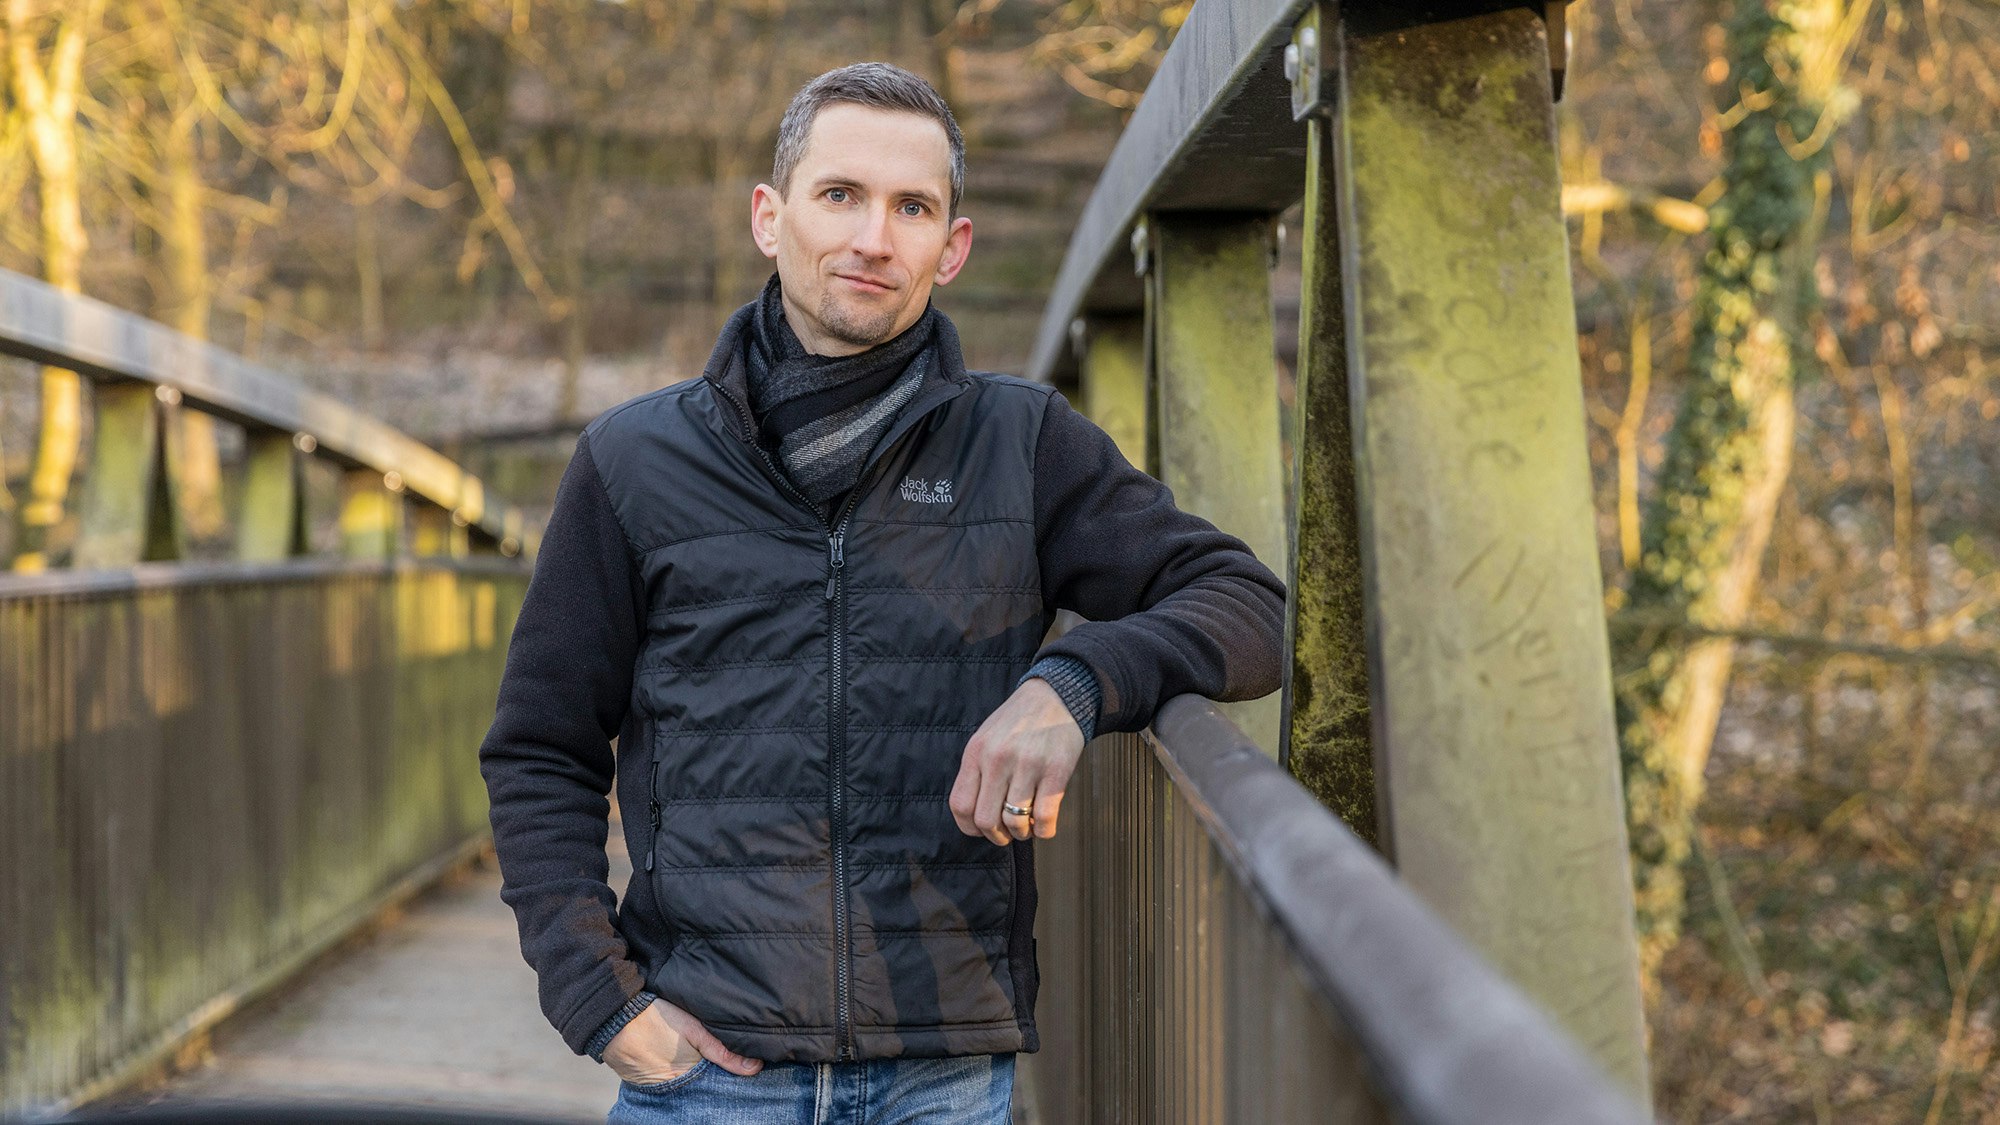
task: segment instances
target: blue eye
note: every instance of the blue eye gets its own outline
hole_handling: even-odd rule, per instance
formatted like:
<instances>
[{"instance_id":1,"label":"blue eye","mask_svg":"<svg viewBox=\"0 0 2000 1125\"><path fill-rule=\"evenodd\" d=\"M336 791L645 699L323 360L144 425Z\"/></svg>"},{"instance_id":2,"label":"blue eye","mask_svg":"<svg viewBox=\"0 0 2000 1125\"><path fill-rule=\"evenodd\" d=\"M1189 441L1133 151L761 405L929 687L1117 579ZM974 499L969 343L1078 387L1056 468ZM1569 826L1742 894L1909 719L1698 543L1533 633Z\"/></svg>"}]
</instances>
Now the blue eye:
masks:
<instances>
[{"instance_id":1,"label":"blue eye","mask_svg":"<svg viewBox=\"0 0 2000 1125\"><path fill-rule=\"evenodd\" d=\"M843 188L830 188L826 194L830 202L839 203L846 202L847 190Z\"/></svg>"},{"instance_id":2,"label":"blue eye","mask_svg":"<svg viewBox=\"0 0 2000 1125\"><path fill-rule=\"evenodd\" d=\"M913 201L905 203L904 207L905 213L912 217L919 217L924 214L926 209L923 204Z\"/></svg>"}]
</instances>

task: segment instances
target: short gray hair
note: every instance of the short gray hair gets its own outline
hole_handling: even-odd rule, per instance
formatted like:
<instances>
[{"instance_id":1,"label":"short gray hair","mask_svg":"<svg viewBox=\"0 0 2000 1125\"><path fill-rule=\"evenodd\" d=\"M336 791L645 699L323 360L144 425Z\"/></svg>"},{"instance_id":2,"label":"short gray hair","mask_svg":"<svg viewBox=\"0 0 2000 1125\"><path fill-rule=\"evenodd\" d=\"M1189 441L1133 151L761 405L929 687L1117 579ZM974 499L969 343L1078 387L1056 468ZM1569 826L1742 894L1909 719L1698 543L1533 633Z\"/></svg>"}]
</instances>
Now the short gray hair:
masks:
<instances>
[{"instance_id":1,"label":"short gray hair","mask_svg":"<svg viewBox=\"0 0 2000 1125\"><path fill-rule=\"evenodd\" d=\"M937 121L946 132L950 153L950 215L957 216L965 175L964 140L948 104L930 83L914 73L889 63L862 62L831 70L813 79L794 96L780 122L773 169L773 182L781 195L789 191L791 177L805 153L811 128L820 110L829 104L850 103L881 109L916 114Z\"/></svg>"}]
</instances>

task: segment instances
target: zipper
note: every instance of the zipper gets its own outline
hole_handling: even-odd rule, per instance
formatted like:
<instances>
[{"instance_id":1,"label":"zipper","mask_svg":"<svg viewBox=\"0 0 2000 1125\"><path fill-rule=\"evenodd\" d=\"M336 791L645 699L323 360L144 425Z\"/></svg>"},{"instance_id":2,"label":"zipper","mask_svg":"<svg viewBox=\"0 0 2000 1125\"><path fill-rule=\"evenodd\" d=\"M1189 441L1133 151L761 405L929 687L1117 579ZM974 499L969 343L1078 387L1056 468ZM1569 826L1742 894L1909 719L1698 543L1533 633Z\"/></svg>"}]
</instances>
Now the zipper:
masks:
<instances>
[{"instance_id":1,"label":"zipper","mask_svg":"<svg viewBox=\"0 0 2000 1125\"><path fill-rule=\"evenodd\" d=\"M829 629L829 699L827 719L830 760L830 834L834 889L833 901L836 956L836 1051L839 1062L851 1059L852 1042L850 966L851 936L847 891L845 801L845 730L844 631L843 530L835 530L828 537L829 562L828 595Z\"/></svg>"},{"instance_id":2,"label":"zipper","mask_svg":"<svg viewBox=\"0 0 2000 1125\"><path fill-rule=\"evenodd\" d=\"M653 728L649 725L646 729L649 754L648 775L649 828L646 851L643 862L644 870L650 875L655 866L655 856L661 822L661 804L658 791L659 759L658 750L659 741Z\"/></svg>"},{"instance_id":3,"label":"zipper","mask_svg":"<svg viewBox=\"0 0 2000 1125\"><path fill-rule=\"evenodd\" d=\"M657 767L649 780L649 787L653 788L649 795L649 817L650 821L649 844L644 861L644 868L649 874L654 868L654 859L661 820L661 807L656 791Z\"/></svg>"},{"instance_id":4,"label":"zipper","mask_svg":"<svg viewBox=\"0 0 2000 1125\"><path fill-rule=\"evenodd\" d=\"M829 700L827 721L830 761L829 802L836 987L836 1041L838 1061L851 1061L855 1055L852 1030L850 965L852 944L847 887L847 851L845 841L845 617L844 530L884 459L879 457L865 467L836 521L829 523L780 470L767 451L755 439L747 408L716 379L710 384L729 401L754 437L750 441L771 478L828 531L828 580L825 600L828 605ZM901 428L905 433L922 415L917 415ZM940 400L924 410L925 415L947 400Z\"/></svg>"},{"instance_id":5,"label":"zipper","mask_svg":"<svg viewBox=\"0 0 2000 1125\"><path fill-rule=\"evenodd\" d=\"M845 645L848 638L848 557L845 552L849 521L877 473L872 463L855 482L844 509L826 536L826 595L828 618L826 645L828 706L826 710L826 742L832 758L832 842L834 846L834 947L840 951L840 961L834 965L834 992L838 998L838 1014L834 1020L835 1053L843 1064L854 1059L854 1010L847 967L854 961L854 935L848 916L848 717L848 664Z\"/></svg>"},{"instance_id":6,"label":"zipper","mask_svg":"<svg viewBox=\"0 0 2000 1125\"><path fill-rule=\"evenodd\" d=\"M844 566L843 537L840 533L829 534L829 574L825 600L832 600L836 592L836 577Z\"/></svg>"}]
</instances>

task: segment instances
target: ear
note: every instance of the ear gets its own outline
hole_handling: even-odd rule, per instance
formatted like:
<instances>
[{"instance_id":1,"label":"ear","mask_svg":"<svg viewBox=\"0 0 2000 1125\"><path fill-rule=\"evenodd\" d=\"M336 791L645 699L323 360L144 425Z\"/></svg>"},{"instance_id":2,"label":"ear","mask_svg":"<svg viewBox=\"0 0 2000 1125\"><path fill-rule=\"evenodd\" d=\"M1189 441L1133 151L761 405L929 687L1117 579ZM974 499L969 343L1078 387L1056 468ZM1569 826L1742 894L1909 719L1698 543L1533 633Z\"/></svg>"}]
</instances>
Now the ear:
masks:
<instances>
[{"instance_id":1,"label":"ear","mask_svg":"<svg viewBox=\"0 0 2000 1125\"><path fill-rule=\"evenodd\" d=\"M776 189L767 184L760 183L753 189L751 214L753 238L761 252L768 258L776 259L778 251L778 232L784 201Z\"/></svg>"},{"instance_id":2,"label":"ear","mask_svg":"<svg viewBox=\"0 0 2000 1125\"><path fill-rule=\"evenodd\" d=\"M968 258L972 242L972 222L969 217L961 216L953 220L942 257L934 275L934 284L946 285L959 273Z\"/></svg>"}]
</instances>

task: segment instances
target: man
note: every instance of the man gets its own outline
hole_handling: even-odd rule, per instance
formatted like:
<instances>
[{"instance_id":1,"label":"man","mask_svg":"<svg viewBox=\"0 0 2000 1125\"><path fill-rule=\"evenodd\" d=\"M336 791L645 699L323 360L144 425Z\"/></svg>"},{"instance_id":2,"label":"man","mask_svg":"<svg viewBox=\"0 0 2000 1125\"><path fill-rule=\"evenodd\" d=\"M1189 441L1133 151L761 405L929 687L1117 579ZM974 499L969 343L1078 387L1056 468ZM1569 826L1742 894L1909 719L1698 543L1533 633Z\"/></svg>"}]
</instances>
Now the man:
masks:
<instances>
[{"instance_id":1,"label":"man","mask_svg":"<svg viewBox=\"0 0 2000 1125\"><path fill-rule=\"evenodd\" d=\"M494 723L480 751L504 887L548 1017L572 1049L606 1061L623 1079L612 1121L1006 1121L1016 1052L1037 1050L1032 839L1056 833L1063 789L1093 732L1139 730L1168 697L1257 698L1279 685L1283 586L1238 540L1175 508L1170 495L1048 386L964 368L954 327L929 301L966 263L973 224L959 214L964 145L947 106L925 81L890 65L860 64L823 74L798 93L781 124L772 182L752 192L752 235L777 268L761 297L731 316L702 375L616 407L588 425L563 478L509 652ZM635 874L620 904L606 884L607 792L615 780ZM1042 645L1060 607L1092 619Z\"/></svg>"}]
</instances>

